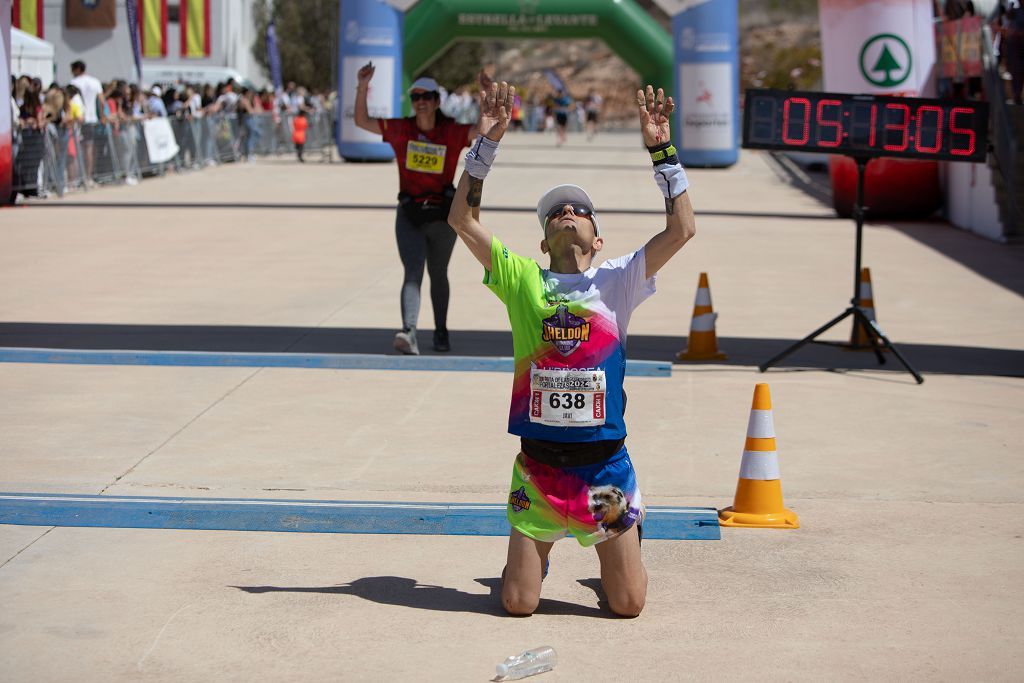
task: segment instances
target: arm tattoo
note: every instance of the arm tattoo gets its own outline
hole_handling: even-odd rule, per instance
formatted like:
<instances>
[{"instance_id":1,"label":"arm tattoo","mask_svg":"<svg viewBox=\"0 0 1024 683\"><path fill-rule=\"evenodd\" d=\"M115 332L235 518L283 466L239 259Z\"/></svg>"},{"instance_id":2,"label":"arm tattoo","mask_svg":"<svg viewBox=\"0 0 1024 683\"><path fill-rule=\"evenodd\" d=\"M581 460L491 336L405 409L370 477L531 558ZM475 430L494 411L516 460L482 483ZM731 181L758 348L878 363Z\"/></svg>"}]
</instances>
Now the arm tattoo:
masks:
<instances>
[{"instance_id":1,"label":"arm tattoo","mask_svg":"<svg viewBox=\"0 0 1024 683\"><path fill-rule=\"evenodd\" d=\"M483 180L471 177L470 175L470 183L466 199L468 206L473 207L479 207L481 203Z\"/></svg>"},{"instance_id":2,"label":"arm tattoo","mask_svg":"<svg viewBox=\"0 0 1024 683\"><path fill-rule=\"evenodd\" d=\"M665 198L665 202L666 212L667 215L674 215L674 198Z\"/></svg>"}]
</instances>

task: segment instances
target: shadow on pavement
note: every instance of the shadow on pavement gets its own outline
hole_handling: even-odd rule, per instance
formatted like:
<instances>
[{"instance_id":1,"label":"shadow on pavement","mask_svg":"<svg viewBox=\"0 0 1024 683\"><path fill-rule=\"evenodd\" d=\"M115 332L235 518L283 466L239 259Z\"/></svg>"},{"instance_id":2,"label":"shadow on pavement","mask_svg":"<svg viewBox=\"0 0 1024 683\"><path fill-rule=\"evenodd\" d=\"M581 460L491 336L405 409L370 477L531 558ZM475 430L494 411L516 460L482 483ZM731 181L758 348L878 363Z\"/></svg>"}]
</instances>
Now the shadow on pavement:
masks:
<instances>
[{"instance_id":1,"label":"shadow on pavement","mask_svg":"<svg viewBox=\"0 0 1024 683\"><path fill-rule=\"evenodd\" d=\"M231 586L247 593L255 594L286 592L334 594L355 596L372 602L434 611L475 613L503 617L508 616L501 605L500 592L501 578L476 578L476 582L489 589L489 594L468 593L452 588L418 583L415 579L392 576L375 576L356 579L350 583L320 587ZM535 614L583 616L608 619L615 619L615 615L598 608L542 598Z\"/></svg>"},{"instance_id":2,"label":"shadow on pavement","mask_svg":"<svg viewBox=\"0 0 1024 683\"><path fill-rule=\"evenodd\" d=\"M395 329L371 328L211 326L199 325L139 325L0 322L0 347L14 347L92 350L187 351L218 353L375 354L395 354L392 345ZM966 375L1024 376L1024 350L911 343L892 340L910 364L923 373ZM890 358L881 366L869 351L847 351L832 345L815 343L804 346L775 367L780 369L883 370L905 372L895 358ZM726 360L701 364L755 368L793 343L796 339L719 337L719 348L729 356ZM452 355L476 357L507 357L513 354L511 333L501 331L451 330ZM628 357L637 360L674 361L678 369L690 364L674 360L677 352L687 347L687 338L638 334L628 336ZM430 349L431 329L420 330L422 354L438 355Z\"/></svg>"},{"instance_id":3,"label":"shadow on pavement","mask_svg":"<svg viewBox=\"0 0 1024 683\"><path fill-rule=\"evenodd\" d=\"M871 229L890 229L901 233L954 261L992 282L1019 295L1024 296L1024 244L1000 244L975 234L954 227L940 218L914 221L890 221L882 219L874 220L869 216L865 227ZM829 208L832 206L831 186L827 169L809 167L791 159L792 154L768 153L763 157L780 179ZM848 221L853 235L854 223L851 218L832 217Z\"/></svg>"}]
</instances>

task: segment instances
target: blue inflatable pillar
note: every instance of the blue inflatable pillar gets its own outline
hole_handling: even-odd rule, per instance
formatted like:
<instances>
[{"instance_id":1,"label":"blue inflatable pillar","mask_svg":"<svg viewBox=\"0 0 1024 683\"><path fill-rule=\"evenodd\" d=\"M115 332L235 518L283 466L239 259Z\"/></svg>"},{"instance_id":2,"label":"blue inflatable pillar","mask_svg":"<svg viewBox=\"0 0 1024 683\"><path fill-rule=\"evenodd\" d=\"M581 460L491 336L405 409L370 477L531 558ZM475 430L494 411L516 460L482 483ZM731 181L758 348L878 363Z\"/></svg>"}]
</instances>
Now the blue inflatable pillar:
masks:
<instances>
[{"instance_id":1,"label":"blue inflatable pillar","mask_svg":"<svg viewBox=\"0 0 1024 683\"><path fill-rule=\"evenodd\" d=\"M342 0L340 4L338 82L339 129L338 134L338 150L342 159L364 161L391 161L394 157L391 147L382 141L380 136L358 128L354 121L354 113L358 70L371 60L376 68L368 93L369 116L376 118L393 118L401 115L403 16L401 12L379 0Z\"/></svg>"},{"instance_id":2,"label":"blue inflatable pillar","mask_svg":"<svg viewBox=\"0 0 1024 683\"><path fill-rule=\"evenodd\" d=\"M738 159L740 129L738 107L739 72L738 47L738 0L707 0L687 3L688 8L671 17L675 59L675 87L677 110L675 125L680 145L678 155L684 165L703 167L725 167L733 165Z\"/></svg>"}]
</instances>

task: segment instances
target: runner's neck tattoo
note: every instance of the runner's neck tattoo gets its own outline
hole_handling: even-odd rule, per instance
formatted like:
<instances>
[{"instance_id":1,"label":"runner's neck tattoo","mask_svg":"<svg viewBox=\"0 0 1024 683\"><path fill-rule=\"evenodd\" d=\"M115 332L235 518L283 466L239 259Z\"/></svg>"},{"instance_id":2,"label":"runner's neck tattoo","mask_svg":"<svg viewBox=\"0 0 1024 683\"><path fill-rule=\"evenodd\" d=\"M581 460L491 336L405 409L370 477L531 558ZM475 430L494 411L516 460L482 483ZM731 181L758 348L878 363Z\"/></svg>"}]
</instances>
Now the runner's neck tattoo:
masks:
<instances>
[{"instance_id":1,"label":"runner's neck tattoo","mask_svg":"<svg viewBox=\"0 0 1024 683\"><path fill-rule=\"evenodd\" d=\"M470 182L466 200L469 207L479 207L481 203L483 179L478 179L470 176Z\"/></svg>"}]
</instances>

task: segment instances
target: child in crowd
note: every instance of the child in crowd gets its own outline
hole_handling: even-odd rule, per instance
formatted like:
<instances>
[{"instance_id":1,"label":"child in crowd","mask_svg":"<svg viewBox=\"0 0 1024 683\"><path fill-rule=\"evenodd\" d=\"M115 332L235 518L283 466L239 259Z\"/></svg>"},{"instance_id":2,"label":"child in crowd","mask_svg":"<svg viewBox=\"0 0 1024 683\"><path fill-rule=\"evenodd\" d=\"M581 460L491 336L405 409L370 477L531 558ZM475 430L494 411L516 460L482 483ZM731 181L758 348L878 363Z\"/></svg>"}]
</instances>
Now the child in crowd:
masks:
<instances>
[{"instance_id":1,"label":"child in crowd","mask_svg":"<svg viewBox=\"0 0 1024 683\"><path fill-rule=\"evenodd\" d=\"M293 127L292 140L296 149L298 161L304 163L303 153L306 140L306 133L308 126L305 111L300 109L297 113L293 121Z\"/></svg>"}]
</instances>

